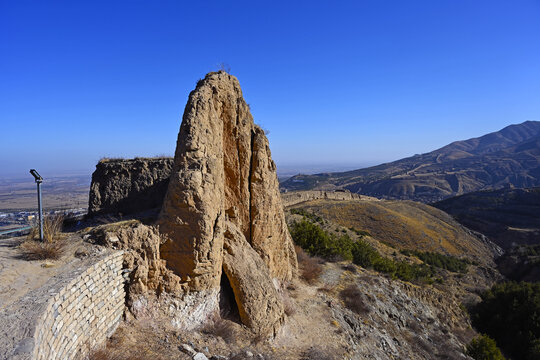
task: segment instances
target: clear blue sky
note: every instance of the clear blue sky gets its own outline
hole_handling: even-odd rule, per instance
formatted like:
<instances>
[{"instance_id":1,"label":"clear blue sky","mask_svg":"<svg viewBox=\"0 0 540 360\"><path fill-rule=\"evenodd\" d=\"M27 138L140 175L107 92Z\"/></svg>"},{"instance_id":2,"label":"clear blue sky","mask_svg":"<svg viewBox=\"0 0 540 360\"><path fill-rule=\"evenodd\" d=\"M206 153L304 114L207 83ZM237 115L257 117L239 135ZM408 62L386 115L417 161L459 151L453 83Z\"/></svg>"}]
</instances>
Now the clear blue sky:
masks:
<instances>
[{"instance_id":1,"label":"clear blue sky","mask_svg":"<svg viewBox=\"0 0 540 360\"><path fill-rule=\"evenodd\" d=\"M356 167L388 161L432 150L453 141L482 135L513 123L540 119L540 0L529 0L323 1L63 1L0 0L0 178L27 173L34 166L46 175L61 172L92 172L96 162L103 156L149 156L173 153L185 103L197 80L223 62L230 64L232 74L238 77L256 121L268 130L272 153L278 167L313 166Z\"/></svg>"}]
</instances>

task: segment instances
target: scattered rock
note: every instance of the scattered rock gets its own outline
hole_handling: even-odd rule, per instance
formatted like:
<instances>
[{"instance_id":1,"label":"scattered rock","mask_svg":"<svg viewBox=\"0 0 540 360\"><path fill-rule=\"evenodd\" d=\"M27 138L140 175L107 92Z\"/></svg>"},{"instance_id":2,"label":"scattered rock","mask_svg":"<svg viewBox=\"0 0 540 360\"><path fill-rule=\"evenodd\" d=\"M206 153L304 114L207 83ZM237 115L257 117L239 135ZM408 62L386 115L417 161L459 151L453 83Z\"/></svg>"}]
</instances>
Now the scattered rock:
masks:
<instances>
[{"instance_id":1,"label":"scattered rock","mask_svg":"<svg viewBox=\"0 0 540 360\"><path fill-rule=\"evenodd\" d=\"M196 353L192 358L194 360L208 360L207 356L205 354L198 352L200 353Z\"/></svg>"},{"instance_id":2,"label":"scattered rock","mask_svg":"<svg viewBox=\"0 0 540 360\"><path fill-rule=\"evenodd\" d=\"M192 346L191 346L187 344L181 344L179 347L180 350L185 353L191 356L195 356L197 353Z\"/></svg>"},{"instance_id":3,"label":"scattered rock","mask_svg":"<svg viewBox=\"0 0 540 360\"><path fill-rule=\"evenodd\" d=\"M29 338L25 338L18 343L14 351L13 350L13 355L16 355L27 354L31 353L34 348L34 339L30 337Z\"/></svg>"},{"instance_id":4,"label":"scattered rock","mask_svg":"<svg viewBox=\"0 0 540 360\"><path fill-rule=\"evenodd\" d=\"M91 254L86 250L84 249L80 249L76 251L74 255L75 257L80 259L88 257ZM84 240L88 240L90 238L90 234L89 236L88 234L83 237Z\"/></svg>"}]
</instances>

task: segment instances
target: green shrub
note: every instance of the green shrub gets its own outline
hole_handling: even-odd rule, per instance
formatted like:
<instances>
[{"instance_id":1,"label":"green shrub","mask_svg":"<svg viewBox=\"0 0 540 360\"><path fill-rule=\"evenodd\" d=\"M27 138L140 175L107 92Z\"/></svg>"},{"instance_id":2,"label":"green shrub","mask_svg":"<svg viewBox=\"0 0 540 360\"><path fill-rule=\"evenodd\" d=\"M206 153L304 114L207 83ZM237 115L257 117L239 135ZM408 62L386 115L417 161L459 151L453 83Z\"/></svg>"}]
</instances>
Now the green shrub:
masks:
<instances>
[{"instance_id":1,"label":"green shrub","mask_svg":"<svg viewBox=\"0 0 540 360\"><path fill-rule=\"evenodd\" d=\"M468 265L472 263L468 259L460 259L454 256L449 255L445 255L433 252L427 252L408 250L401 250L401 253L407 256L415 256L421 260L425 263L433 266L453 272L466 273Z\"/></svg>"},{"instance_id":2,"label":"green shrub","mask_svg":"<svg viewBox=\"0 0 540 360\"><path fill-rule=\"evenodd\" d=\"M351 251L353 244L352 240L347 235L337 236L333 234L329 234L317 225L303 219L302 221L293 223L289 229L294 242L305 250L309 254L313 256L319 256L329 261L342 260L349 260L353 259Z\"/></svg>"},{"instance_id":3,"label":"green shrub","mask_svg":"<svg viewBox=\"0 0 540 360\"><path fill-rule=\"evenodd\" d=\"M380 254L371 246L365 242L360 240L353 244L352 249L353 262L356 264L365 268L372 268L373 264L376 259L380 257Z\"/></svg>"},{"instance_id":4,"label":"green shrub","mask_svg":"<svg viewBox=\"0 0 540 360\"><path fill-rule=\"evenodd\" d=\"M331 247L331 253L338 258L340 258L343 260L353 260L352 250L354 245L354 243L347 234L339 236L331 236L330 249Z\"/></svg>"},{"instance_id":5,"label":"green shrub","mask_svg":"<svg viewBox=\"0 0 540 360\"><path fill-rule=\"evenodd\" d=\"M356 264L365 268L372 268L377 271L388 274L394 278L398 278L405 281L412 281L422 279L429 279L433 274L433 272L429 266L423 265L410 264L404 261L397 261L383 257L371 246L362 240L359 240L353 244L352 248L353 262Z\"/></svg>"},{"instance_id":6,"label":"green shrub","mask_svg":"<svg viewBox=\"0 0 540 360\"><path fill-rule=\"evenodd\" d=\"M396 264L390 259L383 257L379 256L373 263L373 268L377 271L389 274L395 276L396 272Z\"/></svg>"},{"instance_id":7,"label":"green shrub","mask_svg":"<svg viewBox=\"0 0 540 360\"><path fill-rule=\"evenodd\" d=\"M289 229L291 235L295 243L301 247L311 255L323 255L329 242L329 236L322 228L303 219L302 221L293 223Z\"/></svg>"},{"instance_id":8,"label":"green shrub","mask_svg":"<svg viewBox=\"0 0 540 360\"><path fill-rule=\"evenodd\" d=\"M351 260L357 265L367 268L372 268L377 271L390 275L393 278L398 278L405 281L424 280L427 282L432 282L430 277L434 274L430 267L423 264L421 265L412 264L402 261L396 261L382 256L371 245L360 239L354 242L347 234L339 236L325 231L317 225L309 221L304 218L302 221L293 223L289 229L294 242L312 256L319 256L329 261L342 260Z\"/></svg>"},{"instance_id":9,"label":"green shrub","mask_svg":"<svg viewBox=\"0 0 540 360\"><path fill-rule=\"evenodd\" d=\"M507 282L494 285L491 289L482 294L482 301L471 309L473 324L478 330L492 337L506 354L515 359L540 359L540 283L512 282Z\"/></svg>"},{"instance_id":10,"label":"green shrub","mask_svg":"<svg viewBox=\"0 0 540 360\"><path fill-rule=\"evenodd\" d=\"M416 264L410 264L404 261L396 261L396 270L395 277L405 281L411 281L420 279L426 282L431 283L431 277L434 273L430 267L423 264L420 265Z\"/></svg>"},{"instance_id":11,"label":"green shrub","mask_svg":"<svg viewBox=\"0 0 540 360\"><path fill-rule=\"evenodd\" d=\"M481 335L474 339L467 345L467 349L466 353L474 359L477 360L503 360L505 359L500 350L497 346L495 341L487 335Z\"/></svg>"}]
</instances>

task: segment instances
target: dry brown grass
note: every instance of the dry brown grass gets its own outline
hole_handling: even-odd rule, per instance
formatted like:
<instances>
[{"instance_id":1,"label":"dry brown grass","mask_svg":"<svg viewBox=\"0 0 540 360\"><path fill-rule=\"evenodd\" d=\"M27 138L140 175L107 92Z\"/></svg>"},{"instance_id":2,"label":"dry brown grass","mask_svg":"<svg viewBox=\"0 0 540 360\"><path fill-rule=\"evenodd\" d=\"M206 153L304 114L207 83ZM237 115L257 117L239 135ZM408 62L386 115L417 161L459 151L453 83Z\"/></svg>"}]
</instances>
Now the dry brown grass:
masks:
<instances>
[{"instance_id":1,"label":"dry brown grass","mask_svg":"<svg viewBox=\"0 0 540 360\"><path fill-rule=\"evenodd\" d=\"M67 243L62 239L50 243L33 240L28 240L22 243L19 247L23 255L26 260L44 260L48 259L55 260L60 258L64 254Z\"/></svg>"},{"instance_id":2,"label":"dry brown grass","mask_svg":"<svg viewBox=\"0 0 540 360\"><path fill-rule=\"evenodd\" d=\"M365 304L362 292L358 288L356 285L351 285L343 289L340 293L340 297L343 301L346 307L350 310L358 314L364 314L370 311L369 307Z\"/></svg>"},{"instance_id":3,"label":"dry brown grass","mask_svg":"<svg viewBox=\"0 0 540 360\"><path fill-rule=\"evenodd\" d=\"M92 351L88 356L88 360L145 360L149 359L148 354L143 352L143 353L139 352L142 350L138 349L135 351L124 348L119 349L103 349Z\"/></svg>"},{"instance_id":4,"label":"dry brown grass","mask_svg":"<svg viewBox=\"0 0 540 360\"><path fill-rule=\"evenodd\" d=\"M20 249L22 252L24 258L28 260L34 260L57 259L61 257L65 251L67 244L65 240L65 236L62 232L62 228L64 220L63 215L54 215L52 216L48 216L43 219L43 241L39 241L39 225L34 226L28 236L28 239L20 245Z\"/></svg>"},{"instance_id":5,"label":"dry brown grass","mask_svg":"<svg viewBox=\"0 0 540 360\"><path fill-rule=\"evenodd\" d=\"M320 259L311 257L299 246L295 246L295 249L300 269L300 273L301 277L309 283L312 284L316 282L320 276L322 272L322 267L320 264Z\"/></svg>"},{"instance_id":6,"label":"dry brown grass","mask_svg":"<svg viewBox=\"0 0 540 360\"><path fill-rule=\"evenodd\" d=\"M334 291L335 287L327 283L325 283L317 289L318 291L323 292L329 294L330 294Z\"/></svg>"},{"instance_id":7,"label":"dry brown grass","mask_svg":"<svg viewBox=\"0 0 540 360\"><path fill-rule=\"evenodd\" d=\"M138 156L133 158L113 157L103 157L98 160L98 163L115 162L125 162L141 160L144 161L153 160L170 159L174 158L172 156L164 154L159 154L161 155L157 155L148 157L142 157Z\"/></svg>"},{"instance_id":8,"label":"dry brown grass","mask_svg":"<svg viewBox=\"0 0 540 360\"><path fill-rule=\"evenodd\" d=\"M302 355L301 359L304 360L332 360L337 358L333 356L326 351L323 350L315 347L312 347L304 352Z\"/></svg>"},{"instance_id":9,"label":"dry brown grass","mask_svg":"<svg viewBox=\"0 0 540 360\"><path fill-rule=\"evenodd\" d=\"M86 344L86 348L91 350L85 360L164 360L177 357L180 351L176 349L171 352L162 346L163 332L152 327L154 323L150 323L141 324L141 323L126 325L121 325L106 343L102 346L92 349L89 344Z\"/></svg>"},{"instance_id":10,"label":"dry brown grass","mask_svg":"<svg viewBox=\"0 0 540 360\"><path fill-rule=\"evenodd\" d=\"M288 292L284 292L282 296L282 300L284 308L284 311L287 316L291 316L295 314L296 312L296 306L294 302L289 295Z\"/></svg>"},{"instance_id":11,"label":"dry brown grass","mask_svg":"<svg viewBox=\"0 0 540 360\"><path fill-rule=\"evenodd\" d=\"M235 340L237 335L232 321L224 319L220 316L216 316L211 322L202 327L201 332L218 337L221 337L225 342L230 343Z\"/></svg>"},{"instance_id":12,"label":"dry brown grass","mask_svg":"<svg viewBox=\"0 0 540 360\"><path fill-rule=\"evenodd\" d=\"M64 234L62 234L63 225L64 219L64 215L52 215L43 217L43 240L50 243L60 239L64 239ZM32 229L28 236L28 240L35 240L39 239L39 225L35 225Z\"/></svg>"},{"instance_id":13,"label":"dry brown grass","mask_svg":"<svg viewBox=\"0 0 540 360\"><path fill-rule=\"evenodd\" d=\"M385 245L390 245L396 248L425 251L431 251L458 256L463 255L467 256L472 254L484 256L484 246L473 236L469 234L456 222L448 217L445 213L425 204L401 201L344 201L320 200L316 202L309 202L301 208L338 225L348 228L362 229L368 231L374 239L385 241Z\"/></svg>"}]
</instances>

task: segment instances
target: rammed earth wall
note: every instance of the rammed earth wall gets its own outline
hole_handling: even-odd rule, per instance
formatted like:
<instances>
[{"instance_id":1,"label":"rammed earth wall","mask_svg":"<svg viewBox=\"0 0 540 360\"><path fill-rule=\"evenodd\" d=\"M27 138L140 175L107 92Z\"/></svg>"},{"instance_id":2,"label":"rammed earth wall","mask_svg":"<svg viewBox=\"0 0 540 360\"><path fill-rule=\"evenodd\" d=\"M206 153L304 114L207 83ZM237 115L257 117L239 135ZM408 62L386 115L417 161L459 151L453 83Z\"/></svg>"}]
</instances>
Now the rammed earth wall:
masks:
<instances>
[{"instance_id":1,"label":"rammed earth wall","mask_svg":"<svg viewBox=\"0 0 540 360\"><path fill-rule=\"evenodd\" d=\"M134 213L161 208L166 193L173 164L173 158L151 158L121 159L103 160L98 163L92 177L88 210L90 216L126 214ZM343 191L323 191L312 190L308 191L293 191L281 194L283 207L288 207L303 202L318 199L347 200L376 200L376 198Z\"/></svg>"},{"instance_id":2,"label":"rammed earth wall","mask_svg":"<svg viewBox=\"0 0 540 360\"><path fill-rule=\"evenodd\" d=\"M114 215L123 214L131 214L161 207L166 193L173 162L173 158L153 158L147 159L138 158L134 159L124 159L102 160L96 165L96 169L92 175L92 182L90 187L88 213L90 216L110 214Z\"/></svg>"},{"instance_id":3,"label":"rammed earth wall","mask_svg":"<svg viewBox=\"0 0 540 360\"><path fill-rule=\"evenodd\" d=\"M295 191L283 193L281 195L283 207L287 207L292 206L304 202L318 199L343 200L378 200L378 199L371 197L348 192L336 191L321 191L314 190L310 191Z\"/></svg>"},{"instance_id":4,"label":"rammed earth wall","mask_svg":"<svg viewBox=\"0 0 540 360\"><path fill-rule=\"evenodd\" d=\"M0 352L0 359L81 359L88 349L103 342L113 333L120 321L124 311L125 301L124 284L122 273L123 252L118 251L113 253L109 252L82 263L76 268L52 279L46 286L29 293L17 303L0 313L0 344L3 348Z\"/></svg>"}]
</instances>

